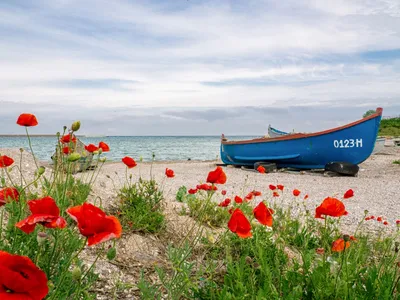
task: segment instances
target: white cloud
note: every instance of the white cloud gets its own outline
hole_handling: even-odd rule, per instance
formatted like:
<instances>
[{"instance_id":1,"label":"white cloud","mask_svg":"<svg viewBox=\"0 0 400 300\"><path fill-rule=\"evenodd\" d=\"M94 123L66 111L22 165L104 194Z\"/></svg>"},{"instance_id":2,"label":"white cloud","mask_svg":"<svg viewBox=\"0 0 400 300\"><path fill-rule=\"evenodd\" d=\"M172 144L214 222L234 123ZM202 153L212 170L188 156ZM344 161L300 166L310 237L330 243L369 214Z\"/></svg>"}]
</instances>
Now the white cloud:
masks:
<instances>
[{"instance_id":1,"label":"white cloud","mask_svg":"<svg viewBox=\"0 0 400 300\"><path fill-rule=\"evenodd\" d=\"M70 0L46 1L35 1L32 7L18 7L12 3L0 5L0 57L0 102L5 101L73 106L114 108L135 107L184 107L301 106L332 105L332 101L346 107L351 100L358 105L395 105L399 99L400 55L387 61L385 51L400 49L400 3L396 0L319 1L315 0L291 1L252 1L244 2L184 1L178 3L92 0L84 1ZM365 58L364 52L383 51L372 59Z\"/></svg>"}]
</instances>

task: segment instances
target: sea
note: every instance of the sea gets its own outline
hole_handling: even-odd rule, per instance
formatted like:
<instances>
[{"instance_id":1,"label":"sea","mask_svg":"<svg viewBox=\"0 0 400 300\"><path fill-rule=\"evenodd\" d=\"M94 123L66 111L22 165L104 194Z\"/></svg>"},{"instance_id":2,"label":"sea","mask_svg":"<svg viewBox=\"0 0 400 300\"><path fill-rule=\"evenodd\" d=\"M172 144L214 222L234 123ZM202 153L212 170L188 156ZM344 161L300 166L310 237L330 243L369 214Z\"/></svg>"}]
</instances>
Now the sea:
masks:
<instances>
[{"instance_id":1,"label":"sea","mask_svg":"<svg viewBox=\"0 0 400 300\"><path fill-rule=\"evenodd\" d=\"M199 161L214 160L220 157L220 136L120 136L88 137L81 136L77 138L87 145L91 143L97 145L101 140L108 144L110 148L110 152L104 153L108 161L119 161L126 156L130 156L136 160L151 161L154 153L154 161L180 161L195 160ZM54 136L32 136L31 140L33 151L36 157L42 161L51 161L51 157L55 151L58 139ZM26 136L0 136L0 148L23 148L29 151L29 144ZM229 136L229 139L235 140L248 139L254 138L254 136Z\"/></svg>"}]
</instances>

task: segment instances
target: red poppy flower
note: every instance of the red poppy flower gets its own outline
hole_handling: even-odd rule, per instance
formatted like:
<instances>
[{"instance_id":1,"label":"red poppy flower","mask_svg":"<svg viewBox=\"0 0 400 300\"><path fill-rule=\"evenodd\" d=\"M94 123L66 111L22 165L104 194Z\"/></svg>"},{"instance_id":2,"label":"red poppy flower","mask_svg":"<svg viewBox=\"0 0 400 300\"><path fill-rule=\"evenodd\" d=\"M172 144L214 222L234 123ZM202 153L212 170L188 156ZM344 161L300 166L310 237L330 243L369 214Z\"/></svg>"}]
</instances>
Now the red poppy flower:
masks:
<instances>
[{"instance_id":1,"label":"red poppy flower","mask_svg":"<svg viewBox=\"0 0 400 300\"><path fill-rule=\"evenodd\" d=\"M386 220L385 222L384 220L383 225L389 225L389 224Z\"/></svg>"},{"instance_id":2,"label":"red poppy flower","mask_svg":"<svg viewBox=\"0 0 400 300\"><path fill-rule=\"evenodd\" d=\"M14 162L14 160L12 158L5 155L1 155L3 156L0 156L0 168L3 168L11 166Z\"/></svg>"},{"instance_id":3,"label":"red poppy flower","mask_svg":"<svg viewBox=\"0 0 400 300\"><path fill-rule=\"evenodd\" d=\"M26 113L22 113L18 118L16 123L21 126L29 127L38 125L38 122L36 116L32 114Z\"/></svg>"},{"instance_id":4,"label":"red poppy flower","mask_svg":"<svg viewBox=\"0 0 400 300\"><path fill-rule=\"evenodd\" d=\"M27 202L31 211L31 215L16 224L16 228L17 227L26 233L30 233L34 231L36 224L40 224L48 228L64 228L67 224L64 218L60 217L60 212L53 198L48 196L44 198L36 200L31 200Z\"/></svg>"},{"instance_id":5,"label":"red poppy flower","mask_svg":"<svg viewBox=\"0 0 400 300\"><path fill-rule=\"evenodd\" d=\"M278 183L277 188L282 191L284 190L284 186L279 184Z\"/></svg>"},{"instance_id":6,"label":"red poppy flower","mask_svg":"<svg viewBox=\"0 0 400 300\"><path fill-rule=\"evenodd\" d=\"M304 197L304 200L306 200L310 197L309 196L307 193Z\"/></svg>"},{"instance_id":7,"label":"red poppy flower","mask_svg":"<svg viewBox=\"0 0 400 300\"><path fill-rule=\"evenodd\" d=\"M63 153L67 155L68 154L72 153L72 149L68 146L64 146L66 147L63 147Z\"/></svg>"},{"instance_id":8,"label":"red poppy flower","mask_svg":"<svg viewBox=\"0 0 400 300\"><path fill-rule=\"evenodd\" d=\"M370 216L371 219L375 219L375 216L371 215L373 216Z\"/></svg>"},{"instance_id":9,"label":"red poppy flower","mask_svg":"<svg viewBox=\"0 0 400 300\"><path fill-rule=\"evenodd\" d=\"M276 190L277 187L275 185L271 185L270 183L269 188L271 190Z\"/></svg>"},{"instance_id":10,"label":"red poppy flower","mask_svg":"<svg viewBox=\"0 0 400 300\"><path fill-rule=\"evenodd\" d=\"M227 192L226 190L222 190L221 193L221 195L225 196Z\"/></svg>"},{"instance_id":11,"label":"red poppy flower","mask_svg":"<svg viewBox=\"0 0 400 300\"><path fill-rule=\"evenodd\" d=\"M105 142L101 141L99 144L98 148L102 149L103 152L109 152L110 150L109 146Z\"/></svg>"},{"instance_id":12,"label":"red poppy flower","mask_svg":"<svg viewBox=\"0 0 400 300\"><path fill-rule=\"evenodd\" d=\"M0 207L4 205L9 201L16 200L14 201L18 201L19 197L19 193L17 189L13 187L7 187L0 190Z\"/></svg>"},{"instance_id":13,"label":"red poppy flower","mask_svg":"<svg viewBox=\"0 0 400 300\"><path fill-rule=\"evenodd\" d=\"M349 241L345 242L343 238L340 238L333 242L332 247L332 251L335 252L342 252L346 247L346 249L350 247L350 243Z\"/></svg>"},{"instance_id":14,"label":"red poppy flower","mask_svg":"<svg viewBox=\"0 0 400 300\"><path fill-rule=\"evenodd\" d=\"M189 189L188 193L191 194L196 194L197 193L197 189Z\"/></svg>"},{"instance_id":15,"label":"red poppy flower","mask_svg":"<svg viewBox=\"0 0 400 300\"><path fill-rule=\"evenodd\" d=\"M237 209L234 210L228 223L228 227L232 232L236 233L239 237L244 238L250 237L252 236L250 223L246 217L241 210L237 208Z\"/></svg>"},{"instance_id":16,"label":"red poppy flower","mask_svg":"<svg viewBox=\"0 0 400 300\"><path fill-rule=\"evenodd\" d=\"M257 167L257 170L258 172L263 174L266 173L266 169L262 166L261 165Z\"/></svg>"},{"instance_id":17,"label":"red poppy flower","mask_svg":"<svg viewBox=\"0 0 400 300\"><path fill-rule=\"evenodd\" d=\"M225 183L227 179L226 175L222 168L219 165L214 171L210 171L208 175L207 180L208 183L217 184L225 184Z\"/></svg>"},{"instance_id":18,"label":"red poppy flower","mask_svg":"<svg viewBox=\"0 0 400 300\"><path fill-rule=\"evenodd\" d=\"M175 176L174 171L171 169L166 168L165 173L165 175L169 178L171 178Z\"/></svg>"},{"instance_id":19,"label":"red poppy flower","mask_svg":"<svg viewBox=\"0 0 400 300\"><path fill-rule=\"evenodd\" d=\"M214 191L218 189L217 188L216 186L209 185L205 183L204 184L198 185L195 187L199 190L203 190L207 191L214 190Z\"/></svg>"},{"instance_id":20,"label":"red poppy flower","mask_svg":"<svg viewBox=\"0 0 400 300\"><path fill-rule=\"evenodd\" d=\"M80 233L84 236L88 238L88 244L89 246L97 244L114 238L118 238L121 236L122 230L121 224L117 218L113 216L108 216L99 208L93 205L88 203L84 203L83 205L69 208L66 212L77 222Z\"/></svg>"},{"instance_id":21,"label":"red poppy flower","mask_svg":"<svg viewBox=\"0 0 400 300\"><path fill-rule=\"evenodd\" d=\"M319 218L324 219L323 215L335 217L340 217L347 214L344 204L339 200L335 198L328 197L327 196L321 204L321 205L316 208L316 211L315 218Z\"/></svg>"},{"instance_id":22,"label":"red poppy flower","mask_svg":"<svg viewBox=\"0 0 400 300\"><path fill-rule=\"evenodd\" d=\"M67 134L67 135L62 136L60 140L61 143L66 143L64 144L68 143L73 142L71 143L76 143L77 140L75 136L71 134ZM71 138L72 135L72 140Z\"/></svg>"},{"instance_id":23,"label":"red poppy flower","mask_svg":"<svg viewBox=\"0 0 400 300\"><path fill-rule=\"evenodd\" d=\"M396 225L399 225L400 224L400 220L396 220Z\"/></svg>"},{"instance_id":24,"label":"red poppy flower","mask_svg":"<svg viewBox=\"0 0 400 300\"><path fill-rule=\"evenodd\" d=\"M48 293L47 277L45 273L36 266L28 257L24 256L14 255L0 250L0 299L9 300L29 300L41 300L45 298Z\"/></svg>"},{"instance_id":25,"label":"red poppy flower","mask_svg":"<svg viewBox=\"0 0 400 300\"><path fill-rule=\"evenodd\" d=\"M245 197L246 200L249 201L253 199L254 195L251 191L250 193L248 193Z\"/></svg>"},{"instance_id":26,"label":"red poppy flower","mask_svg":"<svg viewBox=\"0 0 400 300\"><path fill-rule=\"evenodd\" d=\"M260 196L263 194L259 191L252 191L252 192L255 197Z\"/></svg>"},{"instance_id":27,"label":"red poppy flower","mask_svg":"<svg viewBox=\"0 0 400 300\"><path fill-rule=\"evenodd\" d=\"M244 201L243 200L241 197L238 196L234 196L236 197L234 199L235 203L240 204Z\"/></svg>"},{"instance_id":28,"label":"red poppy flower","mask_svg":"<svg viewBox=\"0 0 400 300\"><path fill-rule=\"evenodd\" d=\"M350 189L346 191L343 197L345 199L346 199L350 198L354 196L354 191L351 189Z\"/></svg>"},{"instance_id":29,"label":"red poppy flower","mask_svg":"<svg viewBox=\"0 0 400 300\"><path fill-rule=\"evenodd\" d=\"M218 206L222 207L226 207L231 203L231 199L230 198L226 198L226 199L219 203Z\"/></svg>"},{"instance_id":30,"label":"red poppy flower","mask_svg":"<svg viewBox=\"0 0 400 300\"><path fill-rule=\"evenodd\" d=\"M379 222L383 222L381 221L383 220L381 216L379 216L378 218L377 216L377 221Z\"/></svg>"},{"instance_id":31,"label":"red poppy flower","mask_svg":"<svg viewBox=\"0 0 400 300\"><path fill-rule=\"evenodd\" d=\"M92 153L99 150L99 148L93 144L88 144L90 145L85 145L85 149L89 152Z\"/></svg>"},{"instance_id":32,"label":"red poppy flower","mask_svg":"<svg viewBox=\"0 0 400 300\"><path fill-rule=\"evenodd\" d=\"M272 215L274 212L272 209L267 207L264 203L265 202L261 202L254 208L253 213L256 219L262 224L267 226L272 227L273 222L273 218Z\"/></svg>"},{"instance_id":33,"label":"red poppy flower","mask_svg":"<svg viewBox=\"0 0 400 300\"><path fill-rule=\"evenodd\" d=\"M122 161L128 168L132 168L136 166L137 166L137 164L133 158L127 156L123 158L122 157Z\"/></svg>"},{"instance_id":34,"label":"red poppy flower","mask_svg":"<svg viewBox=\"0 0 400 300\"><path fill-rule=\"evenodd\" d=\"M325 251L324 248L317 248L316 250L316 254L320 254L320 255L324 254Z\"/></svg>"},{"instance_id":35,"label":"red poppy flower","mask_svg":"<svg viewBox=\"0 0 400 300\"><path fill-rule=\"evenodd\" d=\"M293 191L293 195L297 197L298 196L299 196L301 192L297 189L294 189Z\"/></svg>"},{"instance_id":36,"label":"red poppy flower","mask_svg":"<svg viewBox=\"0 0 400 300\"><path fill-rule=\"evenodd\" d=\"M273 192L273 197L279 197L280 196L278 192L276 191Z\"/></svg>"},{"instance_id":37,"label":"red poppy flower","mask_svg":"<svg viewBox=\"0 0 400 300\"><path fill-rule=\"evenodd\" d=\"M354 236L350 236L350 240L353 241L357 242L357 240Z\"/></svg>"}]
</instances>

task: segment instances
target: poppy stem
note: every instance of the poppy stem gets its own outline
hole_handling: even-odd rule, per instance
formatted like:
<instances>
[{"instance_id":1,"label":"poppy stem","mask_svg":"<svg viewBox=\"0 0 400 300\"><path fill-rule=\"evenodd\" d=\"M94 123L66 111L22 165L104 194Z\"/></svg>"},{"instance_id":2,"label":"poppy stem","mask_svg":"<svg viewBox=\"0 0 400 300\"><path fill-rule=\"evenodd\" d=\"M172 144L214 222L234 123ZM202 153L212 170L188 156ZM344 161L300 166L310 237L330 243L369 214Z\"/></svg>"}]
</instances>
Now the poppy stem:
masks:
<instances>
[{"instance_id":1,"label":"poppy stem","mask_svg":"<svg viewBox=\"0 0 400 300\"><path fill-rule=\"evenodd\" d=\"M67 264L67 268L64 270L59 281L58 283L57 281L57 286L53 294L49 299L50 300L57 299L59 298L56 298L58 287L62 286L62 284L64 280L66 275L69 271L70 270L68 270L71 264L79 255L83 250L85 247L87 243L87 239L86 237L82 246L79 250L75 255L71 257Z\"/></svg>"},{"instance_id":2,"label":"poppy stem","mask_svg":"<svg viewBox=\"0 0 400 300\"><path fill-rule=\"evenodd\" d=\"M33 157L33 159L37 169L39 169L36 159L36 157L35 157L31 142L31 141L28 131L27 127L25 125L26 134L28 139L29 147Z\"/></svg>"}]
</instances>

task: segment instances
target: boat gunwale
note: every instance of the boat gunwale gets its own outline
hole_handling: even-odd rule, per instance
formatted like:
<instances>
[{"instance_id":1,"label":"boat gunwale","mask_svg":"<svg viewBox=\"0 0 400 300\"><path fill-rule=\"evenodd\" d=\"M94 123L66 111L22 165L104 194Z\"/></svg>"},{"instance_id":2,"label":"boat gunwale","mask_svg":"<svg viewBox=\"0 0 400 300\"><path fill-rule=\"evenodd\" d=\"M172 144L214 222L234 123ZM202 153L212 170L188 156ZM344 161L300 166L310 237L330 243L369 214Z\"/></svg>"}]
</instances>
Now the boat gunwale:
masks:
<instances>
[{"instance_id":1,"label":"boat gunwale","mask_svg":"<svg viewBox=\"0 0 400 300\"><path fill-rule=\"evenodd\" d=\"M290 134L279 137L271 138L258 138L249 140L233 141L228 141L222 133L221 144L226 145L242 144L261 143L265 143L279 141L292 140L310 137L318 136L327 134L345 129L349 128L354 126L376 118L382 115L383 108L378 107L375 113L371 115L356 121L337 127L317 132L307 134L303 133Z\"/></svg>"}]
</instances>

